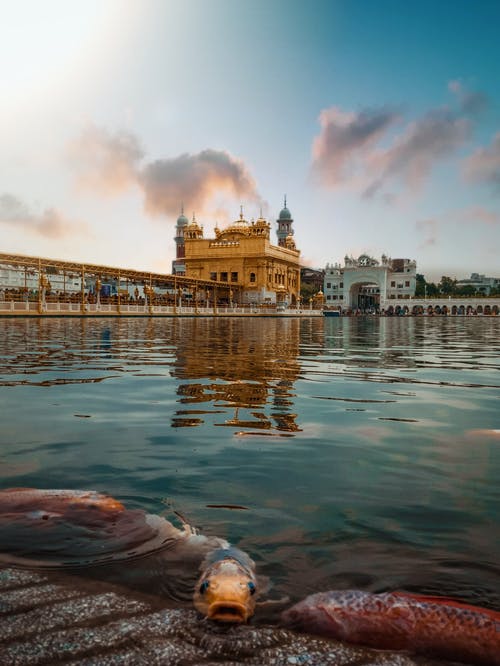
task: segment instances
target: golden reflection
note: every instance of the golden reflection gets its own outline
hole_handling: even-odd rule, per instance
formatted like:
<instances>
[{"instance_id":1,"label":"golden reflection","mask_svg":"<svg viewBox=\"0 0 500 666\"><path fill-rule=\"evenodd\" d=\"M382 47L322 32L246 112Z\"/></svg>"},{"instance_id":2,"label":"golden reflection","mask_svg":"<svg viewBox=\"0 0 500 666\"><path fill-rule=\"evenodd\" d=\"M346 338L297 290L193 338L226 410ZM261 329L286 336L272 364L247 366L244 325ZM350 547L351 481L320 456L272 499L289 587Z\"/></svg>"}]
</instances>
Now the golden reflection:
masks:
<instances>
[{"instance_id":1,"label":"golden reflection","mask_svg":"<svg viewBox=\"0 0 500 666\"><path fill-rule=\"evenodd\" d=\"M283 319L263 324L257 320L191 320L187 323L180 320L175 322L177 355L175 366L171 371L173 376L188 380L180 384L177 390L180 404L209 403L213 409L207 409L207 413L233 411L227 418L218 420L214 425L221 427L247 428L258 432L274 430L290 432L300 431L293 408L295 399L294 384L299 375L300 365L298 358L302 322L298 319ZM203 423L202 419L185 418L186 410L178 410L173 419L172 425L176 427L184 423L189 426ZM207 352L206 339L215 341Z\"/></svg>"}]
</instances>

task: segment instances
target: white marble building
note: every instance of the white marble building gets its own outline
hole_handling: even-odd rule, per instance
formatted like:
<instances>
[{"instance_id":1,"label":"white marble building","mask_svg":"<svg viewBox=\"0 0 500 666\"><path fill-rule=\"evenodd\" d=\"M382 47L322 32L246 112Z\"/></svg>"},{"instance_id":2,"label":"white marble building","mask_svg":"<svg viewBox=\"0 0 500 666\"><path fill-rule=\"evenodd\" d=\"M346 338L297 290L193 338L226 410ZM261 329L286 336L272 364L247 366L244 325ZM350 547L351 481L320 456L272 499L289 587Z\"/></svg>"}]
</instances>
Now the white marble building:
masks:
<instances>
[{"instance_id":1,"label":"white marble building","mask_svg":"<svg viewBox=\"0 0 500 666\"><path fill-rule=\"evenodd\" d=\"M404 258L392 259L383 254L380 261L364 254L355 259L346 255L343 266L337 263L333 265L327 264L325 269L324 286L324 302L326 307L337 307L354 309L359 308L364 309L384 307L385 302L392 299L409 299L415 295L416 283L416 261Z\"/></svg>"},{"instance_id":2,"label":"white marble building","mask_svg":"<svg viewBox=\"0 0 500 666\"><path fill-rule=\"evenodd\" d=\"M9 289L26 289L29 291L38 291L40 284L39 274L37 270L5 264L0 264L0 287L2 290ZM81 291L81 276L77 272L73 273L53 273L47 274L51 290L57 292L77 293Z\"/></svg>"}]
</instances>

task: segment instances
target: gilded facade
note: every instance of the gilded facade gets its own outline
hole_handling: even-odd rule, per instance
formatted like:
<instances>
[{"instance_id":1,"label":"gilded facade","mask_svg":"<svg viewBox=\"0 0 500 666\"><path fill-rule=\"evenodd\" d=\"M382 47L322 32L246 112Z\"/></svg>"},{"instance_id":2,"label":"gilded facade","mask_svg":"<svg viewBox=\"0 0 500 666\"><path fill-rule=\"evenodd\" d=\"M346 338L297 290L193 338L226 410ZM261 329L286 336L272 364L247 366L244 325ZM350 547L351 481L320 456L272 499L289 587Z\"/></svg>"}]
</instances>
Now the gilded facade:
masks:
<instances>
[{"instance_id":1,"label":"gilded facade","mask_svg":"<svg viewBox=\"0 0 500 666\"><path fill-rule=\"evenodd\" d=\"M176 229L176 258L173 263L173 270L192 278L199 278L227 283L230 288L231 302L244 304L296 306L299 300L300 288L300 253L296 248L293 236L293 219L285 203L277 222L278 245L271 244L271 225L261 216L255 221L246 221L241 210L239 219L223 229L215 228L215 237L205 239L202 226L194 218L188 224L183 212L179 218Z\"/></svg>"}]
</instances>

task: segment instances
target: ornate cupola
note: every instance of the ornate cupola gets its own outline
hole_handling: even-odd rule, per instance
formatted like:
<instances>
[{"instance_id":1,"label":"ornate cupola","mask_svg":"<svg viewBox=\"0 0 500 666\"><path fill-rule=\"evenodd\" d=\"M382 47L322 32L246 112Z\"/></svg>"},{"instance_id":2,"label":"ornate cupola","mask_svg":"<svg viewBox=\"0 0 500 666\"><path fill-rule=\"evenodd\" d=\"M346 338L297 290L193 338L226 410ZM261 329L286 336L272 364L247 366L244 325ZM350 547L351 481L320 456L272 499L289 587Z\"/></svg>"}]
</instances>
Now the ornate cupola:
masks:
<instances>
[{"instance_id":1,"label":"ornate cupola","mask_svg":"<svg viewBox=\"0 0 500 666\"><path fill-rule=\"evenodd\" d=\"M287 247L286 241L288 236L293 236L293 219L289 210L287 207L286 194L284 200L284 207L280 212L279 217L277 221L278 226L277 233L278 241L278 245L282 247Z\"/></svg>"},{"instance_id":2,"label":"ornate cupola","mask_svg":"<svg viewBox=\"0 0 500 666\"><path fill-rule=\"evenodd\" d=\"M270 238L270 225L263 216L262 208L261 206L259 218L254 222L252 222L252 229L253 235L259 236L263 236L268 239Z\"/></svg>"},{"instance_id":3,"label":"ornate cupola","mask_svg":"<svg viewBox=\"0 0 500 666\"><path fill-rule=\"evenodd\" d=\"M186 227L185 232L185 238L192 240L203 239L203 228L196 220L194 212L193 214L192 222Z\"/></svg>"}]
</instances>

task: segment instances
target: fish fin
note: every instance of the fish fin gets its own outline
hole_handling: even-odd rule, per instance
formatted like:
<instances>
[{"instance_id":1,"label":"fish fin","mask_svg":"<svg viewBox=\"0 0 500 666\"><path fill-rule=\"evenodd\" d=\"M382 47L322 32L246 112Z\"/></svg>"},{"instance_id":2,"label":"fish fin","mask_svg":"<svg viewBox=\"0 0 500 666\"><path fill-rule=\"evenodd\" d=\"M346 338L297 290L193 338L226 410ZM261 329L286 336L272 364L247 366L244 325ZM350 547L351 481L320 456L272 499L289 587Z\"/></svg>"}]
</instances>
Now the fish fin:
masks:
<instances>
[{"instance_id":1,"label":"fish fin","mask_svg":"<svg viewBox=\"0 0 500 666\"><path fill-rule=\"evenodd\" d=\"M453 598L438 596L420 594L410 593L402 591L397 591L392 593L394 595L403 599L405 598L415 600L422 603L431 603L455 608L459 609L468 610L490 616L494 620L498 622L500 621L500 612L487 608L476 606L462 602Z\"/></svg>"},{"instance_id":2,"label":"fish fin","mask_svg":"<svg viewBox=\"0 0 500 666\"><path fill-rule=\"evenodd\" d=\"M179 511L174 508L173 500L166 498L161 501L167 508L161 515L172 513L179 519L182 525L183 529L187 536L199 535L198 529L194 527L188 519Z\"/></svg>"},{"instance_id":3,"label":"fish fin","mask_svg":"<svg viewBox=\"0 0 500 666\"><path fill-rule=\"evenodd\" d=\"M256 604L257 607L262 608L276 607L288 605L290 602L290 596L285 596L279 599L270 599L263 601L257 601Z\"/></svg>"},{"instance_id":4,"label":"fish fin","mask_svg":"<svg viewBox=\"0 0 500 666\"><path fill-rule=\"evenodd\" d=\"M193 526L192 525L183 514L178 511L174 509L172 509L174 514L178 517L186 531L189 531L190 534L198 534L198 533L197 529Z\"/></svg>"}]
</instances>

